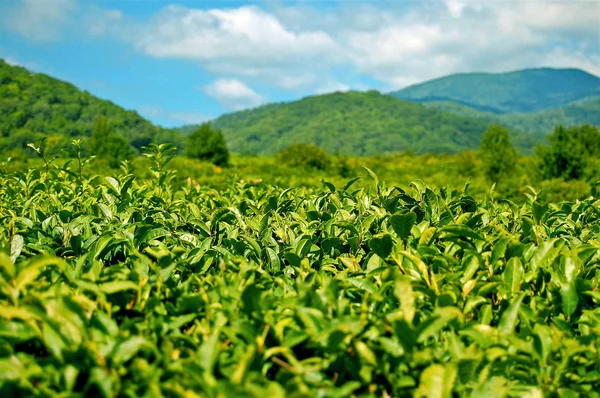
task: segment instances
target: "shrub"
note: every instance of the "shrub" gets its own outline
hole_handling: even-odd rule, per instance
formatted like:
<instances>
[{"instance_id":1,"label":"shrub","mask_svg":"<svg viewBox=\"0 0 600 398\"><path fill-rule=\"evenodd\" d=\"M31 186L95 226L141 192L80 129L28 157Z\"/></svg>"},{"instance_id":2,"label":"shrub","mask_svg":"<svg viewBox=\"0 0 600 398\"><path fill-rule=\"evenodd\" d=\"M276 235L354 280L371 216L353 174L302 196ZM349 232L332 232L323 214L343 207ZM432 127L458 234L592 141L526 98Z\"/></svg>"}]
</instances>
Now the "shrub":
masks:
<instances>
[{"instance_id":1,"label":"shrub","mask_svg":"<svg viewBox=\"0 0 600 398\"><path fill-rule=\"evenodd\" d=\"M195 131L189 135L186 153L187 157L195 159L204 160L212 163L218 166L224 166L228 165L230 155L224 138L221 132L213 128L208 123L204 123Z\"/></svg>"},{"instance_id":2,"label":"shrub","mask_svg":"<svg viewBox=\"0 0 600 398\"><path fill-rule=\"evenodd\" d=\"M517 159L517 154L510 137L508 131L497 124L491 125L483 136L480 148L482 157L484 174L490 181L496 183L504 179L510 175L514 169Z\"/></svg>"},{"instance_id":3,"label":"shrub","mask_svg":"<svg viewBox=\"0 0 600 398\"><path fill-rule=\"evenodd\" d=\"M331 157L322 149L314 145L306 144L294 144L280 152L276 156L279 162L291 167L306 167L321 170L325 170L331 166Z\"/></svg>"},{"instance_id":4,"label":"shrub","mask_svg":"<svg viewBox=\"0 0 600 398\"><path fill-rule=\"evenodd\" d=\"M566 127L559 125L554 130L552 134L548 137L550 142L549 146L541 146L535 149L540 161L540 168L543 177L548 179L557 178L561 178L566 180L581 179L584 175L590 158L600 155L600 133L597 127L590 125Z\"/></svg>"},{"instance_id":5,"label":"shrub","mask_svg":"<svg viewBox=\"0 0 600 398\"><path fill-rule=\"evenodd\" d=\"M111 168L118 168L122 160L130 160L134 157L135 153L133 149L125 138L114 132L112 130L107 119L103 117L99 117L95 123L92 136L88 141L86 147L89 153L98 157L106 160Z\"/></svg>"}]
</instances>

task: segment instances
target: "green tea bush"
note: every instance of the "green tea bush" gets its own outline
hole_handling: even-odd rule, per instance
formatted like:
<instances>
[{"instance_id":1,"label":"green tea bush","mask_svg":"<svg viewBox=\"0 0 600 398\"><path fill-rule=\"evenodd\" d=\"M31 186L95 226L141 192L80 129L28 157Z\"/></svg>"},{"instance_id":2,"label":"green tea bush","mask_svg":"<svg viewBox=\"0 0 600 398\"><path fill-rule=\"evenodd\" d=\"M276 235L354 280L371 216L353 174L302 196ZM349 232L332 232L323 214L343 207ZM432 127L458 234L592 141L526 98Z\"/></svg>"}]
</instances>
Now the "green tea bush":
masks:
<instances>
[{"instance_id":1,"label":"green tea bush","mask_svg":"<svg viewBox=\"0 0 600 398\"><path fill-rule=\"evenodd\" d=\"M147 148L152 179L136 179L127 167L114 177L89 176L86 163L51 163L45 167L0 174L0 396L343 397L560 396L598 397L600 350L600 200L594 198L550 204L529 188L524 204L474 197L465 189L432 189L418 179L405 188L385 184L368 168L368 183L359 189L356 179L335 185L326 181L321 188L284 188L258 181L232 180L220 191L197 184L177 187L171 164L173 150L164 145Z\"/></svg>"}]
</instances>

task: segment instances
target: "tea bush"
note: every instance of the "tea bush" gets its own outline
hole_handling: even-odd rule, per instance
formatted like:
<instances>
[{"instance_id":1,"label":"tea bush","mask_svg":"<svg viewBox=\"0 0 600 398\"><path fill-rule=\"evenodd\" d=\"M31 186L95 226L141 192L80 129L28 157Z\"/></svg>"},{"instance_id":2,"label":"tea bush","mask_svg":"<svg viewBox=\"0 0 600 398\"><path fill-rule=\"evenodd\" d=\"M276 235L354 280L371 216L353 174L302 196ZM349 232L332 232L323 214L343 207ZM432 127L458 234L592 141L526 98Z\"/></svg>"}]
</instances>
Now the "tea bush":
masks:
<instances>
[{"instance_id":1,"label":"tea bush","mask_svg":"<svg viewBox=\"0 0 600 398\"><path fill-rule=\"evenodd\" d=\"M39 396L306 397L415 397L600 396L600 293L600 199L592 197L576 202L545 203L530 189L523 204L472 197L468 189L431 189L418 179L405 189L384 184L369 168L365 170L371 183L357 189L355 179L336 186L324 181L322 188L283 188L258 181L231 181L220 191L198 184L173 185L174 173L167 166L173 155L166 146L150 147L151 179L137 180L126 166L116 178L87 175L85 161L12 172L0 171L0 395L5 396Z\"/></svg>"}]
</instances>

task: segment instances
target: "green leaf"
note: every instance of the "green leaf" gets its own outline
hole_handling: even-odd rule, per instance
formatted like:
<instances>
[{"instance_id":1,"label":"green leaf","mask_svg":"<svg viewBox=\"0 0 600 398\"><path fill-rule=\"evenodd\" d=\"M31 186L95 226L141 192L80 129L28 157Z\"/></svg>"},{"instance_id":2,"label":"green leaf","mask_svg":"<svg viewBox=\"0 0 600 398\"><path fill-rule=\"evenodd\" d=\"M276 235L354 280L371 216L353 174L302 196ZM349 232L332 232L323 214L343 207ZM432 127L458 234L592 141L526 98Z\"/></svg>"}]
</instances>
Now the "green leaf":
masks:
<instances>
[{"instance_id":1,"label":"green leaf","mask_svg":"<svg viewBox=\"0 0 600 398\"><path fill-rule=\"evenodd\" d=\"M14 277L16 273L16 269L15 268L14 263L11 258L4 253L0 251L0 267L1 267L7 272L10 277Z\"/></svg>"},{"instance_id":2,"label":"green leaf","mask_svg":"<svg viewBox=\"0 0 600 398\"><path fill-rule=\"evenodd\" d=\"M372 350L368 346L367 344L360 340L356 340L354 344L355 348L362 360L373 366L377 366L378 362L376 357Z\"/></svg>"},{"instance_id":3,"label":"green leaf","mask_svg":"<svg viewBox=\"0 0 600 398\"><path fill-rule=\"evenodd\" d=\"M418 244L426 246L430 245L437 234L437 228L433 227L428 227L421 235Z\"/></svg>"},{"instance_id":4,"label":"green leaf","mask_svg":"<svg viewBox=\"0 0 600 398\"><path fill-rule=\"evenodd\" d=\"M106 205L102 203L99 203L98 205L102 212L106 218L106 219L110 220L113 218L113 214L111 209Z\"/></svg>"},{"instance_id":5,"label":"green leaf","mask_svg":"<svg viewBox=\"0 0 600 398\"><path fill-rule=\"evenodd\" d=\"M354 278L350 277L352 278L348 278L348 282L355 287L359 288L361 290L368 292L372 294L376 293L376 289L374 285L370 282L369 281L364 279Z\"/></svg>"},{"instance_id":6,"label":"green leaf","mask_svg":"<svg viewBox=\"0 0 600 398\"><path fill-rule=\"evenodd\" d=\"M390 223L392 227L396 233L402 240L406 240L410 235L412 227L414 226L417 218L416 214L412 212L402 214L397 214L393 215L390 219Z\"/></svg>"},{"instance_id":7,"label":"green leaf","mask_svg":"<svg viewBox=\"0 0 600 398\"><path fill-rule=\"evenodd\" d=\"M520 260L516 257L512 257L508 262L505 269L503 273L503 278L507 291L512 294L515 294L520 291L520 286L523 281L523 277L524 271L523 266Z\"/></svg>"},{"instance_id":8,"label":"green leaf","mask_svg":"<svg viewBox=\"0 0 600 398\"><path fill-rule=\"evenodd\" d=\"M367 172L371 178L377 190L378 193L379 191L379 180L377 176L372 170L365 166L360 166Z\"/></svg>"},{"instance_id":9,"label":"green leaf","mask_svg":"<svg viewBox=\"0 0 600 398\"><path fill-rule=\"evenodd\" d=\"M543 205L538 204L540 203L534 202L532 204L533 213L533 217L536 224L540 224L544 215L547 211L549 206L545 204Z\"/></svg>"},{"instance_id":10,"label":"green leaf","mask_svg":"<svg viewBox=\"0 0 600 398\"><path fill-rule=\"evenodd\" d=\"M520 295L511 301L510 305L506 308L502 314L499 322L498 329L501 333L509 334L513 332L517 322L519 309L523 300L525 296L525 293L521 293Z\"/></svg>"},{"instance_id":11,"label":"green leaf","mask_svg":"<svg viewBox=\"0 0 600 398\"><path fill-rule=\"evenodd\" d=\"M573 315L577 309L579 301L578 293L575 285L575 281L571 281L571 282L562 286L560 290L560 293L562 301L562 310L565 316L569 317Z\"/></svg>"},{"instance_id":12,"label":"green leaf","mask_svg":"<svg viewBox=\"0 0 600 398\"><path fill-rule=\"evenodd\" d=\"M121 191L120 190L120 185L118 181L115 178L108 176L104 178L108 184L108 185L112 190L114 192L118 195L120 195Z\"/></svg>"},{"instance_id":13,"label":"green leaf","mask_svg":"<svg viewBox=\"0 0 600 398\"><path fill-rule=\"evenodd\" d=\"M266 249L265 248L268 259L268 268L271 273L273 273L278 272L281 268L281 263L279 257L275 251L272 248L268 247Z\"/></svg>"},{"instance_id":14,"label":"green leaf","mask_svg":"<svg viewBox=\"0 0 600 398\"><path fill-rule=\"evenodd\" d=\"M52 326L48 323L44 323L42 326L42 337L45 346L48 351L51 352L56 359L62 362L63 359L62 352L67 346L66 342L59 332Z\"/></svg>"},{"instance_id":15,"label":"green leaf","mask_svg":"<svg viewBox=\"0 0 600 398\"><path fill-rule=\"evenodd\" d=\"M116 280L118 281L113 281L102 283L99 286L101 291L106 294L111 294L126 290L136 290L140 287L136 283L129 281L122 281Z\"/></svg>"},{"instance_id":16,"label":"green leaf","mask_svg":"<svg viewBox=\"0 0 600 398\"><path fill-rule=\"evenodd\" d=\"M241 297L243 311L250 317L254 312L260 312L261 308L260 301L262 290L258 289L254 284L249 284L243 291Z\"/></svg>"},{"instance_id":17,"label":"green leaf","mask_svg":"<svg viewBox=\"0 0 600 398\"><path fill-rule=\"evenodd\" d=\"M370 249L374 251L378 256L385 259L385 258L389 257L392 251L393 245L393 240L390 234L380 234L375 236L370 239L368 244Z\"/></svg>"},{"instance_id":18,"label":"green leaf","mask_svg":"<svg viewBox=\"0 0 600 398\"><path fill-rule=\"evenodd\" d=\"M413 289L409 277L404 277L396 280L394 289L394 293L396 297L400 303L400 307L403 313L404 317L409 324L412 324L415 313L415 302Z\"/></svg>"},{"instance_id":19,"label":"green leaf","mask_svg":"<svg viewBox=\"0 0 600 398\"><path fill-rule=\"evenodd\" d=\"M442 308L437 308L434 314L421 323L418 328L418 335L417 342L425 342L429 338L434 336L440 332L451 320L463 317L462 313L457 307L444 307Z\"/></svg>"},{"instance_id":20,"label":"green leaf","mask_svg":"<svg viewBox=\"0 0 600 398\"><path fill-rule=\"evenodd\" d=\"M244 379L246 375L252 360L254 359L256 351L256 345L251 345L245 349L247 350L239 361L231 378L232 383L236 384L240 384Z\"/></svg>"},{"instance_id":21,"label":"green leaf","mask_svg":"<svg viewBox=\"0 0 600 398\"><path fill-rule=\"evenodd\" d=\"M440 229L439 232L445 234L459 237L468 238L479 240L486 240L482 236L471 229L462 225L450 225Z\"/></svg>"},{"instance_id":22,"label":"green leaf","mask_svg":"<svg viewBox=\"0 0 600 398\"><path fill-rule=\"evenodd\" d=\"M436 398L448 398L452 397L453 386L456 375L456 369L447 370L443 365L434 364L424 370L421 375L418 388L414 395L415 397Z\"/></svg>"},{"instance_id":23,"label":"green leaf","mask_svg":"<svg viewBox=\"0 0 600 398\"><path fill-rule=\"evenodd\" d=\"M142 348L147 347L152 347L152 345L145 337L139 336L133 336L117 344L114 348L111 354L111 358L113 363L118 365L127 362L137 354Z\"/></svg>"},{"instance_id":24,"label":"green leaf","mask_svg":"<svg viewBox=\"0 0 600 398\"><path fill-rule=\"evenodd\" d=\"M0 358L0 381L17 381L21 379L25 379L27 377L23 368L23 366L20 362L17 357L13 356L7 358Z\"/></svg>"},{"instance_id":25,"label":"green leaf","mask_svg":"<svg viewBox=\"0 0 600 398\"><path fill-rule=\"evenodd\" d=\"M55 264L58 265L62 263L62 260L54 257L48 256L41 256L33 259L27 263L22 265L15 282L15 287L17 291L21 291L25 287L38 278L42 268L46 267L46 266Z\"/></svg>"},{"instance_id":26,"label":"green leaf","mask_svg":"<svg viewBox=\"0 0 600 398\"><path fill-rule=\"evenodd\" d=\"M13 236L11 243L10 250L10 260L14 263L21 253L23 248L24 243L24 239L23 236L17 234Z\"/></svg>"}]
</instances>

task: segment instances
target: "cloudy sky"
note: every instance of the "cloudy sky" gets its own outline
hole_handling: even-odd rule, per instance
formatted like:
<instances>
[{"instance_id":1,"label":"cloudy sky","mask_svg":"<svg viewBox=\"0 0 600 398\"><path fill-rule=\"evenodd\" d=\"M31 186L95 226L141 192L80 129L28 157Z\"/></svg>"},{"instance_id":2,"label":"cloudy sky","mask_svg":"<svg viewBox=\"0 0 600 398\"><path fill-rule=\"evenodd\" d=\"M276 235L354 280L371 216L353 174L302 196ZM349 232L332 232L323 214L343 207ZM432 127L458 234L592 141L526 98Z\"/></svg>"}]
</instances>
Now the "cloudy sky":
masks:
<instances>
[{"instance_id":1,"label":"cloudy sky","mask_svg":"<svg viewBox=\"0 0 600 398\"><path fill-rule=\"evenodd\" d=\"M225 112L251 107L268 102L293 100L304 96L335 91L376 89L386 91L452 73L477 71L500 72L538 66L577 67L600 76L600 0L458 0L332 1L310 0L286 1L268 0L255 2L190 0L186 1L149 0L1 0L0 5L0 59L72 82L79 87L139 113L157 123L172 126L203 121Z\"/></svg>"}]
</instances>

